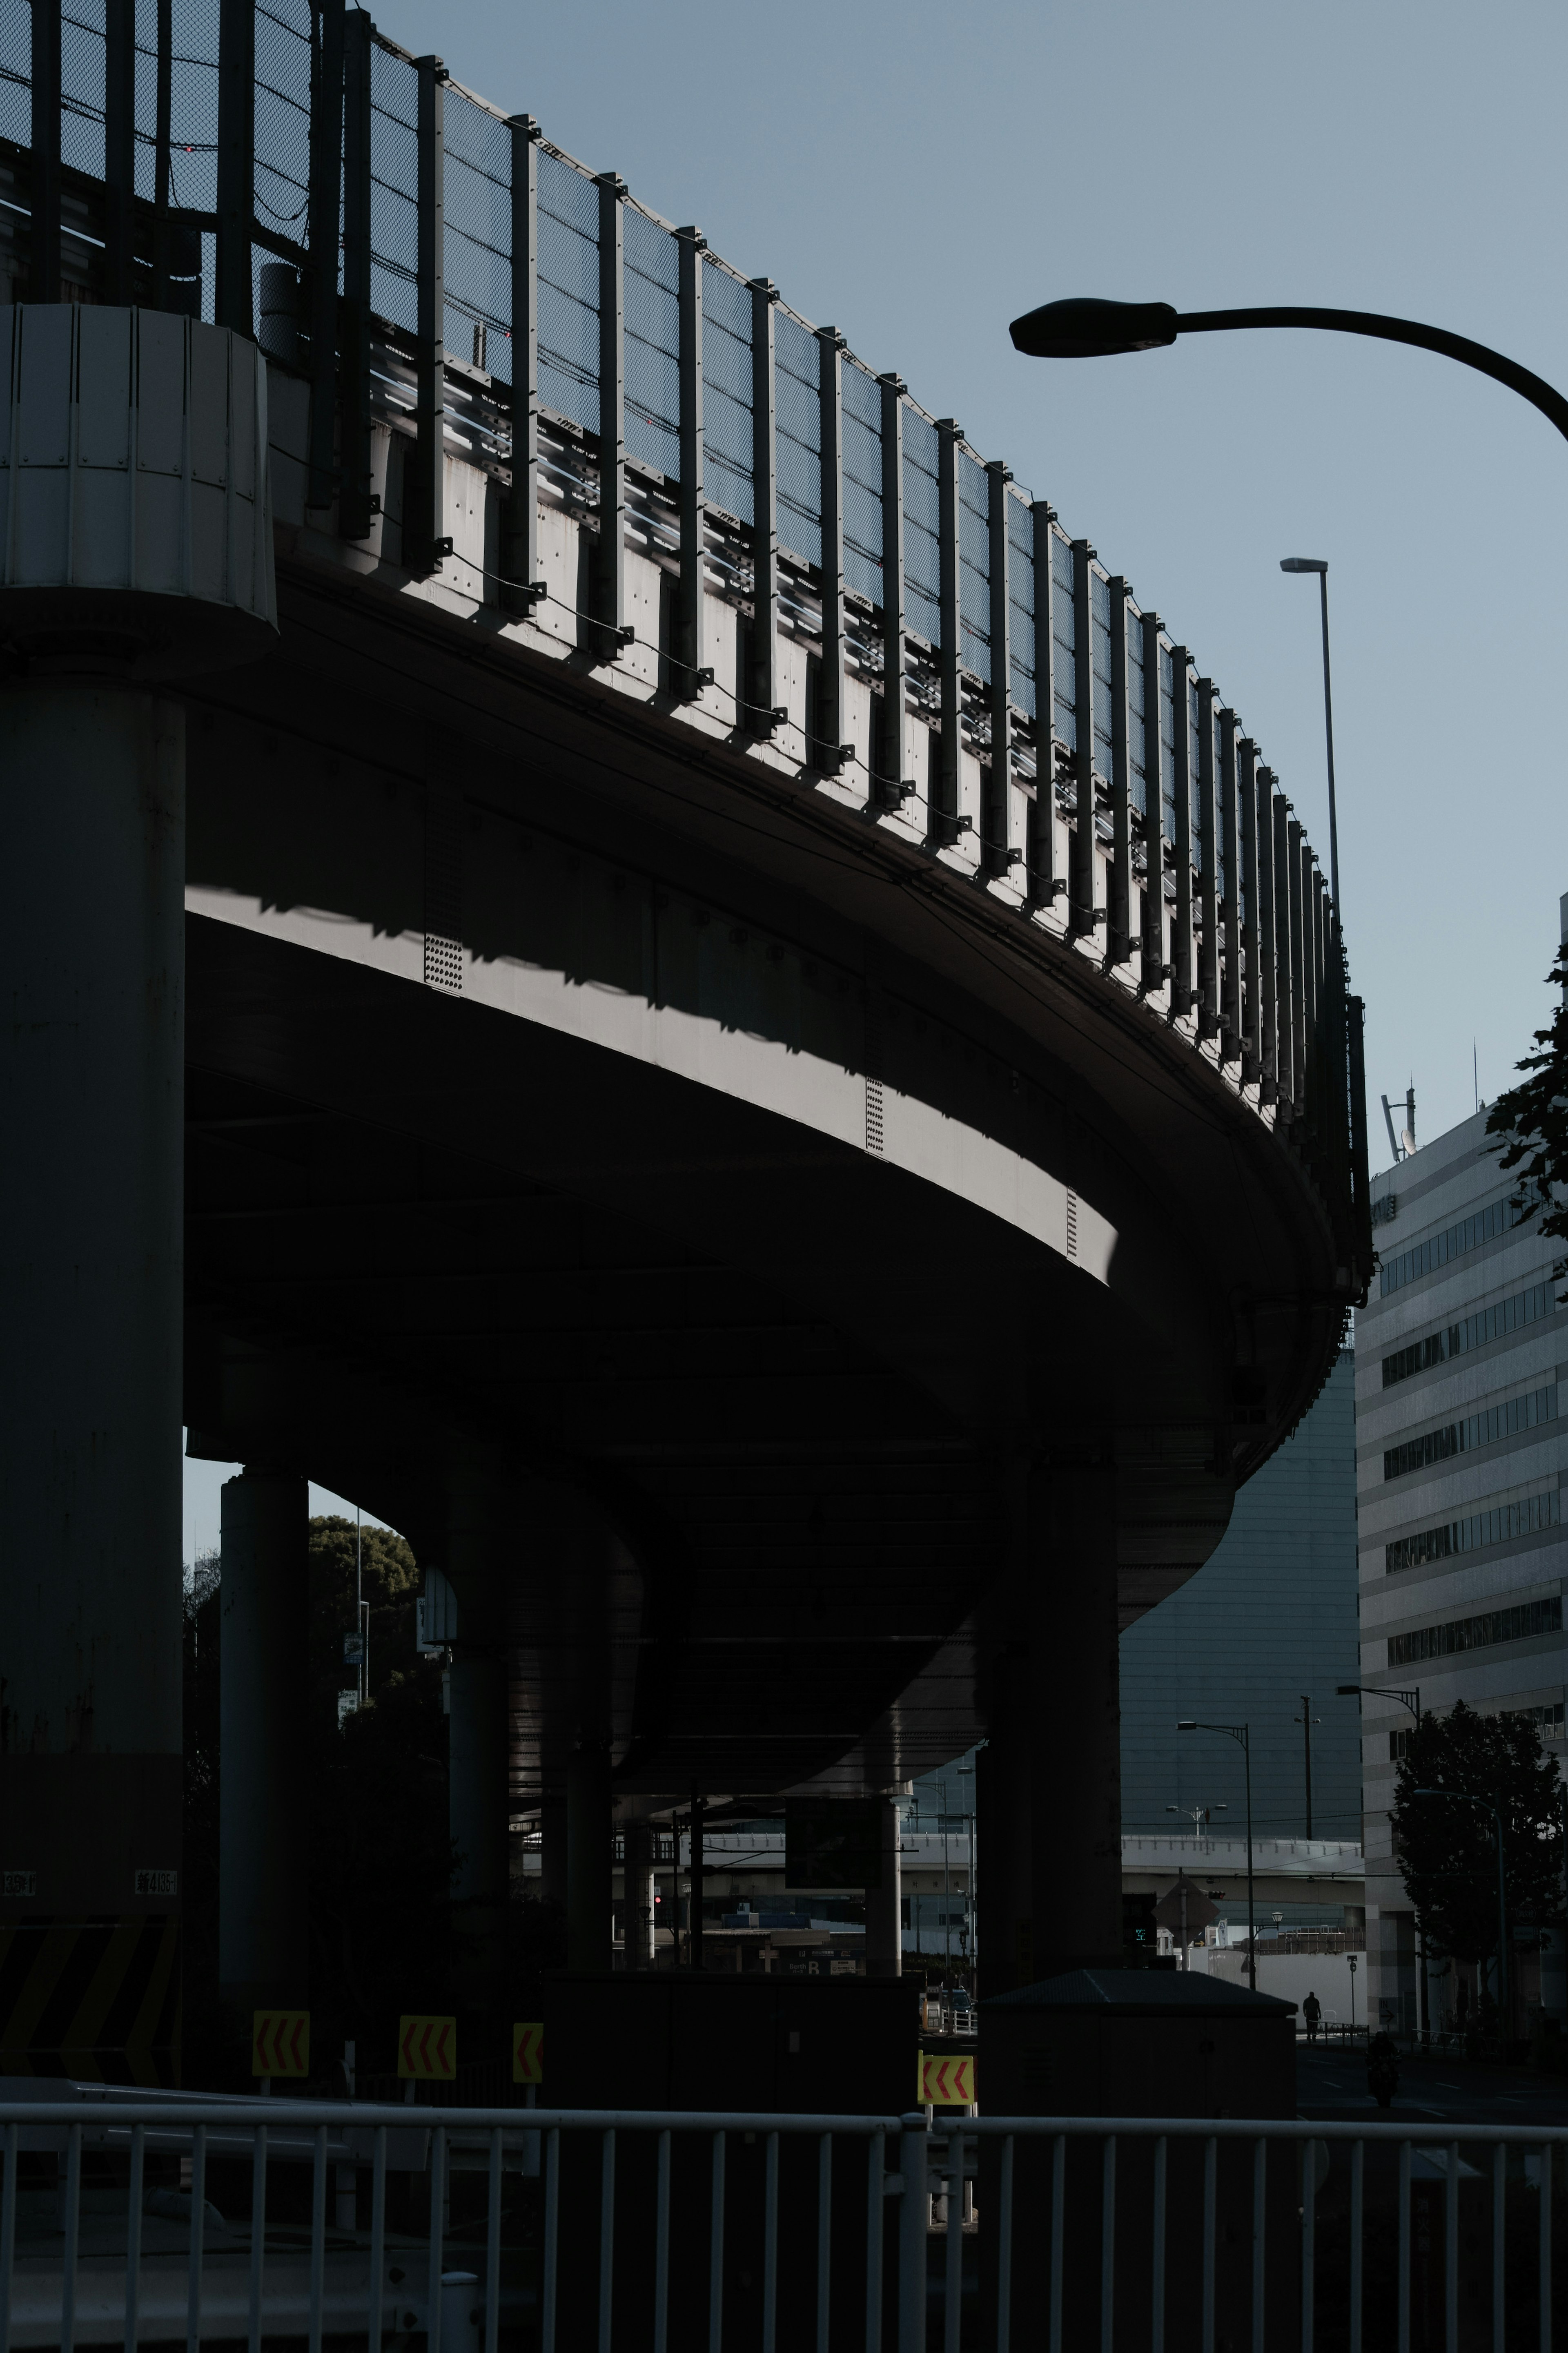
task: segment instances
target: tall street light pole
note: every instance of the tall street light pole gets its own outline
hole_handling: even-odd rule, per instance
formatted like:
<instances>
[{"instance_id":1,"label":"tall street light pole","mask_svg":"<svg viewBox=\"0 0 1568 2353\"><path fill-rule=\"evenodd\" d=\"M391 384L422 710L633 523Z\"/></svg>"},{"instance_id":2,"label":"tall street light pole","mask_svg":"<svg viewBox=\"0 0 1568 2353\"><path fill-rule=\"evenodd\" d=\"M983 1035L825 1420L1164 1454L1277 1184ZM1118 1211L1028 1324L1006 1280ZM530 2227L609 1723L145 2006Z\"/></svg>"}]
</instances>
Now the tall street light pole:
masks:
<instances>
[{"instance_id":1,"label":"tall street light pole","mask_svg":"<svg viewBox=\"0 0 1568 2353\"><path fill-rule=\"evenodd\" d=\"M1420 1687L1366 1686L1352 1683L1336 1686L1337 1696L1359 1696L1363 1694L1388 1697L1397 1701L1413 1715L1418 1727L1422 1719ZM1418 1986L1420 2004L1420 2027L1424 2043L1429 2041L1430 2024L1429 1962L1425 1926L1417 1916L1416 1925L1420 1941ZM1370 1973L1367 2000L1370 2005ZM1370 2031L1370 2007L1368 2013Z\"/></svg>"},{"instance_id":2,"label":"tall street light pole","mask_svg":"<svg viewBox=\"0 0 1568 2353\"><path fill-rule=\"evenodd\" d=\"M1282 558L1279 569L1288 575L1316 574L1321 581L1321 620L1331 871L1331 883L1336 919L1341 906L1337 848L1337 825L1327 587L1328 561L1300 557Z\"/></svg>"},{"instance_id":3,"label":"tall street light pole","mask_svg":"<svg viewBox=\"0 0 1568 2353\"><path fill-rule=\"evenodd\" d=\"M1253 1839L1250 1781L1249 1725L1234 1725L1205 1724L1193 1720L1179 1720L1176 1726L1179 1732L1201 1729L1220 1733L1236 1740L1243 1750L1246 1796L1248 1943L1247 1972L1251 1990L1257 1991Z\"/></svg>"}]
</instances>

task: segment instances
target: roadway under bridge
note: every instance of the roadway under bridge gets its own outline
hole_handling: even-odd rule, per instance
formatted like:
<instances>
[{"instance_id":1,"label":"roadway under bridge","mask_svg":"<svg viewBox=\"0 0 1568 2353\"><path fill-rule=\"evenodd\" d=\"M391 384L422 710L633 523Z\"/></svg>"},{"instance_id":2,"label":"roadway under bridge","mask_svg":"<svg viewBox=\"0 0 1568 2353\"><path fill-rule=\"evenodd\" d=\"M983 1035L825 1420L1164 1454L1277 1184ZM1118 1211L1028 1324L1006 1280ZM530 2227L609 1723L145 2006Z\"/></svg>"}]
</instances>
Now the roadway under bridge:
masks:
<instances>
[{"instance_id":1,"label":"roadway under bridge","mask_svg":"<svg viewBox=\"0 0 1568 2353\"><path fill-rule=\"evenodd\" d=\"M0 152L10 406L0 432L7 1033L0 1245L13 1312L0 1498L9 1625L0 1778L5 1924L95 1915L166 1920L179 1839L179 1448L247 1466L226 1498L225 1581L247 1635L226 1694L226 1982L271 2000L298 1985L301 1934L280 1860L310 1802L283 1763L310 1478L401 1529L456 1594L451 1798L480 1999L506 1893L508 1819L538 1814L580 1960L607 1964L610 1828L700 1796L891 1792L985 1734L994 1982L1120 1949L1115 1635L1209 1556L1244 1481L1311 1403L1370 1270L1359 1021L1324 881L1259 746L1157 614L952 423L599 175L336 6L215 5L203 21L219 139L172 180L179 106L139 115L115 65L132 12L109 0L104 36L61 55L58 13L36 6ZM1072 1920L1030 1931L1064 1878L1085 1891ZM270 200L288 179L310 197L286 236ZM897 1902L869 1948L897 1968Z\"/></svg>"}]
</instances>

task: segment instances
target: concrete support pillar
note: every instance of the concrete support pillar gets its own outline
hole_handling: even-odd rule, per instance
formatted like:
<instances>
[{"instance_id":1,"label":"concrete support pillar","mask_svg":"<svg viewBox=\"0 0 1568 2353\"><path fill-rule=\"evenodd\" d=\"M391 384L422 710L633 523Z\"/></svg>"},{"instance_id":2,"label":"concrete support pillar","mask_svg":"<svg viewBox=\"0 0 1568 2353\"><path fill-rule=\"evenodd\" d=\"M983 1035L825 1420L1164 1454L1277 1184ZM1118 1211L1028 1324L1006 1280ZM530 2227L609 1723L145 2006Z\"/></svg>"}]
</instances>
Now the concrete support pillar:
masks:
<instances>
[{"instance_id":1,"label":"concrete support pillar","mask_svg":"<svg viewBox=\"0 0 1568 2353\"><path fill-rule=\"evenodd\" d=\"M5 1337L0 1423L0 1555L6 1595L0 1691L0 1846L13 1894L0 1900L0 1922L176 1914L181 1862L181 1504L184 776L183 713L148 692L64 681L7 689L0 700L0 924L5 978L0 1038L0 1287Z\"/></svg>"},{"instance_id":2,"label":"concrete support pillar","mask_svg":"<svg viewBox=\"0 0 1568 2353\"><path fill-rule=\"evenodd\" d=\"M1086 1966L1120 1966L1122 1959L1118 1590L1114 1465L1104 1462L1041 1464L1029 1481L1026 1575L1028 1603L1031 1965L1036 1980Z\"/></svg>"},{"instance_id":3,"label":"concrete support pillar","mask_svg":"<svg viewBox=\"0 0 1568 2353\"><path fill-rule=\"evenodd\" d=\"M248 1468L221 1490L221 1543L219 1980L223 1996L243 2013L268 2005L309 2007L310 1788L303 1658L309 1623L309 1483L301 1474Z\"/></svg>"},{"instance_id":4,"label":"concrete support pillar","mask_svg":"<svg viewBox=\"0 0 1568 2353\"><path fill-rule=\"evenodd\" d=\"M576 1971L605 1972L612 1967L613 1888L611 1765L608 1745L595 1743L581 1746L569 1758L567 1772L567 1872L568 1967Z\"/></svg>"},{"instance_id":5,"label":"concrete support pillar","mask_svg":"<svg viewBox=\"0 0 1568 2353\"><path fill-rule=\"evenodd\" d=\"M453 1885L454 1984L466 1999L479 2007L489 2007L501 1996L510 1883L508 1832L509 1801L509 1672L505 1651L467 1648L459 1640L449 1671L448 1820L458 1859Z\"/></svg>"},{"instance_id":6,"label":"concrete support pillar","mask_svg":"<svg viewBox=\"0 0 1568 2353\"><path fill-rule=\"evenodd\" d=\"M650 1822L626 1823L624 1835L624 1857L626 1967L630 1972L652 1968L654 1953L654 1865L656 1832Z\"/></svg>"},{"instance_id":7,"label":"concrete support pillar","mask_svg":"<svg viewBox=\"0 0 1568 2353\"><path fill-rule=\"evenodd\" d=\"M886 1978L901 1976L901 1873L900 1799L896 1792L880 1799L880 1847L881 1871L879 1886L866 1891L866 1961L868 1976Z\"/></svg>"},{"instance_id":8,"label":"concrete support pillar","mask_svg":"<svg viewBox=\"0 0 1568 2353\"><path fill-rule=\"evenodd\" d=\"M564 1906L567 1900L567 1804L564 1795L555 1796L547 1789L541 1806L542 1857L542 1896Z\"/></svg>"}]
</instances>

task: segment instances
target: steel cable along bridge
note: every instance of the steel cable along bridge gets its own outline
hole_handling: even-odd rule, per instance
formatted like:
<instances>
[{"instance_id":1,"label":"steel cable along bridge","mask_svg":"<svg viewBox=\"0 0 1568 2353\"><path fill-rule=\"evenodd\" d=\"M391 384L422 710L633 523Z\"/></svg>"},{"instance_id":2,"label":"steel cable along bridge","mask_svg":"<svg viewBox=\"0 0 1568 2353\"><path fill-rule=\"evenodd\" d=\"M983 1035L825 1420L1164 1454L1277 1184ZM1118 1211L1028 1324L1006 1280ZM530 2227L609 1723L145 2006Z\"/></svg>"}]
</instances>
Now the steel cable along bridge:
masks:
<instances>
[{"instance_id":1,"label":"steel cable along bridge","mask_svg":"<svg viewBox=\"0 0 1568 2353\"><path fill-rule=\"evenodd\" d=\"M457 1593L453 1795L478 1902L512 1811L647 1803L662 1795L891 1787L989 1726L999 1782L1053 1774L1116 1799L1102 1682L1080 1660L1208 1556L1236 1489L1310 1404L1371 1271L1360 1026L1324 878L1262 752L1194 657L1055 512L848 345L599 174L331 0L0 1L0 257L15 301L142 306L254 336L267 355L279 638L267 660L182 687L189 738L184 1398L193 1450L319 1478L405 1529ZM995 1797L992 1923L1031 1916L1026 1837Z\"/></svg>"}]
</instances>

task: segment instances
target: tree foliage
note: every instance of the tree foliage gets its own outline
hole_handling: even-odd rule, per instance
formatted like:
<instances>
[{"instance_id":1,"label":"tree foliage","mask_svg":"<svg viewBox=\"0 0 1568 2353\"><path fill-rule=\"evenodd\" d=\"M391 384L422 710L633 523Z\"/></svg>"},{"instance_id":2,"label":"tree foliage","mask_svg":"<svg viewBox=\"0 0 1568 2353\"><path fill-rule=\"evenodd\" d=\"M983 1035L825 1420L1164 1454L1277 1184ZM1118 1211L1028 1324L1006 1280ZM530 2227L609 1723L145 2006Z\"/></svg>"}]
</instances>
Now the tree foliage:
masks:
<instances>
[{"instance_id":1,"label":"tree foliage","mask_svg":"<svg viewBox=\"0 0 1568 2353\"><path fill-rule=\"evenodd\" d=\"M1426 1715L1414 1729L1397 1774L1391 1819L1396 1852L1412 1902L1432 1951L1473 1963L1495 1954L1499 1943L1497 1852L1492 1812L1458 1798L1419 1798L1419 1789L1451 1790L1483 1799L1502 1816L1505 1894L1510 1931L1519 1924L1543 1925L1563 1916L1563 1852L1560 1780L1556 1763L1544 1754L1536 1725L1521 1715L1482 1716L1460 1700L1447 1715Z\"/></svg>"},{"instance_id":2,"label":"tree foliage","mask_svg":"<svg viewBox=\"0 0 1568 2353\"><path fill-rule=\"evenodd\" d=\"M1541 1233L1568 1246L1568 942L1559 951L1546 982L1559 990L1556 1008L1549 1026L1533 1033L1537 1051L1523 1058L1517 1066L1525 1077L1497 1098L1489 1114L1487 1134L1496 1138L1502 1171L1520 1170L1519 1187L1513 1198L1528 1221L1539 1217ZM1556 1281L1568 1281L1567 1253L1553 1267Z\"/></svg>"}]
</instances>

